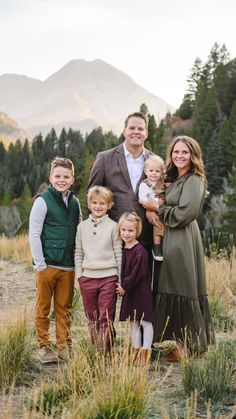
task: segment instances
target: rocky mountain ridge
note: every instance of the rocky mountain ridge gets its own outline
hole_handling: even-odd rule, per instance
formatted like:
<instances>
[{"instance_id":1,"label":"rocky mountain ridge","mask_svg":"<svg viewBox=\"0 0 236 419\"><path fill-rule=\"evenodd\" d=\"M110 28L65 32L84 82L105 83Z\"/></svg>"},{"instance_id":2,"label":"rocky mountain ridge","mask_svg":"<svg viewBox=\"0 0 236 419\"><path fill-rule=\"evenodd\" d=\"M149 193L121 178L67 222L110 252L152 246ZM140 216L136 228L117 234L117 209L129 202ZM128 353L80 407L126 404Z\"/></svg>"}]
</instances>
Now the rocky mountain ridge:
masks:
<instances>
[{"instance_id":1,"label":"rocky mountain ridge","mask_svg":"<svg viewBox=\"0 0 236 419\"><path fill-rule=\"evenodd\" d=\"M82 133L88 132L96 126L101 126L105 131L112 130L117 134L121 132L126 114L139 110L140 104L145 103L148 107L150 113L154 114L157 121L164 117L168 111L173 111L173 107L160 98L152 94L133 81L131 77L107 63L99 59L88 61L77 59L69 62L43 82L26 76L10 74L0 75L0 111L9 115L28 130L32 136L40 131L44 134L48 133L52 126L59 131L63 126L67 128L80 129Z\"/></svg>"}]
</instances>

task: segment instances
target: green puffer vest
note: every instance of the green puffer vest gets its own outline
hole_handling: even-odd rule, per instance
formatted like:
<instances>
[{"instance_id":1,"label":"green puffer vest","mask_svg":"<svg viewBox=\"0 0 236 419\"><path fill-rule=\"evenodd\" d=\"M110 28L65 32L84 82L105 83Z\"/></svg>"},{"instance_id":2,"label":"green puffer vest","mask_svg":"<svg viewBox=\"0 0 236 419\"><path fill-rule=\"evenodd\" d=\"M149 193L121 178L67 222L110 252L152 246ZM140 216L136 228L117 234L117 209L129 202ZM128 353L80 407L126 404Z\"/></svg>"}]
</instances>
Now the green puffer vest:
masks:
<instances>
[{"instance_id":1,"label":"green puffer vest","mask_svg":"<svg viewBox=\"0 0 236 419\"><path fill-rule=\"evenodd\" d=\"M74 267L75 238L77 226L80 220L81 213L80 212L80 207L77 199L71 191L68 200L68 208L64 202L61 193L57 191L50 185L46 191L39 195L45 200L47 207L47 212L42 231L41 238L45 260L48 265L62 266L69 267Z\"/></svg>"}]
</instances>

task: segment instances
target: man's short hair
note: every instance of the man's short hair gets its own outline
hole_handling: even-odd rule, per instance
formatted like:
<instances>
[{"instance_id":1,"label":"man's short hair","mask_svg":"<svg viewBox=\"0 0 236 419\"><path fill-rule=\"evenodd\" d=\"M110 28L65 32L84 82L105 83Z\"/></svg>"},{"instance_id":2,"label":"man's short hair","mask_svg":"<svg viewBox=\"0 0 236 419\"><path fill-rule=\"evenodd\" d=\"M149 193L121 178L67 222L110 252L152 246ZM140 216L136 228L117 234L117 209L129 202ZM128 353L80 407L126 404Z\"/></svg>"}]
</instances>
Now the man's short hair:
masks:
<instances>
[{"instance_id":1,"label":"man's short hair","mask_svg":"<svg viewBox=\"0 0 236 419\"><path fill-rule=\"evenodd\" d=\"M135 117L143 119L145 122L146 128L148 128L148 124L149 120L148 121L148 116L144 114L141 112L135 112L133 113L128 115L125 120L125 128L127 127L129 119L132 117Z\"/></svg>"}]
</instances>

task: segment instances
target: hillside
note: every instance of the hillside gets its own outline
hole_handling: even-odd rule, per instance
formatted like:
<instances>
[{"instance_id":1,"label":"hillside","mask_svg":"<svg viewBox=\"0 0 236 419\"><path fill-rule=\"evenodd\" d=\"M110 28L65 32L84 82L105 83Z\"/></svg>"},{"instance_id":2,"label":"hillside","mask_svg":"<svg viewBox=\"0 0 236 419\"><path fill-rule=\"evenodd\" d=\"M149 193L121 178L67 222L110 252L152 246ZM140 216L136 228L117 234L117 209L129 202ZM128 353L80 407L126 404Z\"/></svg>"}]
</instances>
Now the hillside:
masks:
<instances>
[{"instance_id":1,"label":"hillside","mask_svg":"<svg viewBox=\"0 0 236 419\"><path fill-rule=\"evenodd\" d=\"M24 142L27 137L30 141L31 137L30 134L23 128L19 126L17 122L11 118L6 114L2 112L0 112L0 140L6 147L8 146L10 142L14 142L18 139L22 140Z\"/></svg>"},{"instance_id":2,"label":"hillside","mask_svg":"<svg viewBox=\"0 0 236 419\"><path fill-rule=\"evenodd\" d=\"M69 62L43 82L25 76L13 75L6 75L0 76L0 110L9 114L34 135L40 131L44 134L48 132L53 125L58 131L64 126L79 129L84 133L90 131L93 127L100 126L106 131L112 129L115 133L120 134L126 115L139 109L141 103L146 103L150 112L154 114L157 121L164 117L168 111L172 111L173 107L160 98L147 91L132 80L129 76L103 61L98 59L91 62L79 59Z\"/></svg>"}]
</instances>

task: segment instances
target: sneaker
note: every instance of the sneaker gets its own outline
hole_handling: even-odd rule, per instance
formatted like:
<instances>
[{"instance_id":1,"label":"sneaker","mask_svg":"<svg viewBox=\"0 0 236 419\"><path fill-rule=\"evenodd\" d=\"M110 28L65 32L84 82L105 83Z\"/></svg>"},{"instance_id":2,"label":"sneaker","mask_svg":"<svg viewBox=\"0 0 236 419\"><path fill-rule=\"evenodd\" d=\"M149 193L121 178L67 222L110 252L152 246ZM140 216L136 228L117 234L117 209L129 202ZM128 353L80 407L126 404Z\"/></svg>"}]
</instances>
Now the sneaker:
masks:
<instances>
[{"instance_id":1,"label":"sneaker","mask_svg":"<svg viewBox=\"0 0 236 419\"><path fill-rule=\"evenodd\" d=\"M71 357L72 359L73 354L72 351L72 347L63 347L65 348L60 348L58 351L58 357L60 361L68 361Z\"/></svg>"},{"instance_id":2,"label":"sneaker","mask_svg":"<svg viewBox=\"0 0 236 419\"><path fill-rule=\"evenodd\" d=\"M163 257L161 249L161 246L159 245L155 245L152 250L153 259L159 261L163 261Z\"/></svg>"},{"instance_id":3,"label":"sneaker","mask_svg":"<svg viewBox=\"0 0 236 419\"><path fill-rule=\"evenodd\" d=\"M52 348L45 346L38 350L38 358L42 365L43 364L54 363L58 363L58 357L54 350Z\"/></svg>"}]
</instances>

